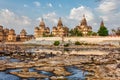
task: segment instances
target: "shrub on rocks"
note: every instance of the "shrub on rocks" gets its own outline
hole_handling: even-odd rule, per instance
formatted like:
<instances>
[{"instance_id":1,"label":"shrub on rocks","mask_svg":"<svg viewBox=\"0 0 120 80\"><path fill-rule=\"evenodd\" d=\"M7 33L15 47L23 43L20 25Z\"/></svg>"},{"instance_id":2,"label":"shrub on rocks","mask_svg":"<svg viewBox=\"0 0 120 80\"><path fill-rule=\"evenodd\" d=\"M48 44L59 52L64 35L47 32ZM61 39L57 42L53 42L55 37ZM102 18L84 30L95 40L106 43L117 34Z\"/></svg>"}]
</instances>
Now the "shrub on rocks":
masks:
<instances>
[{"instance_id":1,"label":"shrub on rocks","mask_svg":"<svg viewBox=\"0 0 120 80\"><path fill-rule=\"evenodd\" d=\"M55 41L54 44L54 46L59 46L60 44L60 42L59 41Z\"/></svg>"},{"instance_id":2,"label":"shrub on rocks","mask_svg":"<svg viewBox=\"0 0 120 80\"><path fill-rule=\"evenodd\" d=\"M78 41L77 42L76 40L75 45L83 45Z\"/></svg>"},{"instance_id":3,"label":"shrub on rocks","mask_svg":"<svg viewBox=\"0 0 120 80\"><path fill-rule=\"evenodd\" d=\"M65 46L63 47L67 47L71 44L67 43L63 45Z\"/></svg>"}]
</instances>

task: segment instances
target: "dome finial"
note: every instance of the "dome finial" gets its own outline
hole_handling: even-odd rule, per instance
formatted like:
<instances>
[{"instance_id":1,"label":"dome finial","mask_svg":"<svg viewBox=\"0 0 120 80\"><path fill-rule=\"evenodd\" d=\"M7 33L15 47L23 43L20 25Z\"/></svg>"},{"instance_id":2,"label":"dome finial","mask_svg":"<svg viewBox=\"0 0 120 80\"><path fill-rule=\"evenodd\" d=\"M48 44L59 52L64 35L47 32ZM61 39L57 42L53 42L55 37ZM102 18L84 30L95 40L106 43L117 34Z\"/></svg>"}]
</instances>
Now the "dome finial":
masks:
<instances>
[{"instance_id":1,"label":"dome finial","mask_svg":"<svg viewBox=\"0 0 120 80\"><path fill-rule=\"evenodd\" d=\"M42 19L41 17L41 21L44 21L43 17Z\"/></svg>"},{"instance_id":2,"label":"dome finial","mask_svg":"<svg viewBox=\"0 0 120 80\"><path fill-rule=\"evenodd\" d=\"M85 14L83 14L83 18L80 25L84 25L87 26L87 21L85 17Z\"/></svg>"},{"instance_id":3,"label":"dome finial","mask_svg":"<svg viewBox=\"0 0 120 80\"><path fill-rule=\"evenodd\" d=\"M100 26L100 27L104 27L104 23L102 19Z\"/></svg>"},{"instance_id":4,"label":"dome finial","mask_svg":"<svg viewBox=\"0 0 120 80\"><path fill-rule=\"evenodd\" d=\"M83 14L83 18L85 18L85 14Z\"/></svg>"},{"instance_id":5,"label":"dome finial","mask_svg":"<svg viewBox=\"0 0 120 80\"><path fill-rule=\"evenodd\" d=\"M61 17L59 17L59 20L61 20Z\"/></svg>"},{"instance_id":6,"label":"dome finial","mask_svg":"<svg viewBox=\"0 0 120 80\"><path fill-rule=\"evenodd\" d=\"M63 26L62 21L60 16L59 18L57 27L58 26Z\"/></svg>"},{"instance_id":7,"label":"dome finial","mask_svg":"<svg viewBox=\"0 0 120 80\"><path fill-rule=\"evenodd\" d=\"M44 19L42 18L41 17L40 25L38 26L45 27Z\"/></svg>"}]
</instances>

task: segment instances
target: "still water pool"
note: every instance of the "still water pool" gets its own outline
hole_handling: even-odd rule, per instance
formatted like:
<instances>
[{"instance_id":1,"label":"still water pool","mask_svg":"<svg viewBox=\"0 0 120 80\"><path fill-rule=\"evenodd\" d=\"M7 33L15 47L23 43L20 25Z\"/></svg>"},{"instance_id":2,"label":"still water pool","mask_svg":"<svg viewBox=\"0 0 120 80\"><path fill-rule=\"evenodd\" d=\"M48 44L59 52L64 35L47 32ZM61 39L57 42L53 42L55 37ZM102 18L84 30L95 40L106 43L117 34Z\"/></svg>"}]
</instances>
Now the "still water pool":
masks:
<instances>
[{"instance_id":1,"label":"still water pool","mask_svg":"<svg viewBox=\"0 0 120 80\"><path fill-rule=\"evenodd\" d=\"M68 66L70 67L65 67L68 72L72 73L72 75L68 76L64 76L68 79L66 80L85 80L85 74L88 72L82 72L84 71L80 70L77 68L73 66ZM21 78L17 76L10 74L8 73L11 72L17 72L22 70L20 69L11 69L1 72L0 73L0 80L21 80L25 78ZM55 76L52 72L40 71L36 70L33 68L29 68L30 73L31 72L35 72L34 71L44 75L46 75L50 77L51 76ZM38 78L29 78L26 80L35 80ZM43 79L39 79L42 80L51 80L49 78L45 78ZM84 73L84 74L83 75L83 73Z\"/></svg>"}]
</instances>

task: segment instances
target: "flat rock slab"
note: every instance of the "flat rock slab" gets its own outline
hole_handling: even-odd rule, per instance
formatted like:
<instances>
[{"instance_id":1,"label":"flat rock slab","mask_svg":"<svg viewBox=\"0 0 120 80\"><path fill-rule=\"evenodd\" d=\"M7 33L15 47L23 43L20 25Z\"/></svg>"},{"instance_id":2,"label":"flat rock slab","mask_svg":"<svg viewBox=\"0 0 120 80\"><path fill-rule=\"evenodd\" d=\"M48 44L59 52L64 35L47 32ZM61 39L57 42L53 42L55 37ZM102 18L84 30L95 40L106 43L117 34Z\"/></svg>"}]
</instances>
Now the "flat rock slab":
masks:
<instances>
[{"instance_id":1,"label":"flat rock slab","mask_svg":"<svg viewBox=\"0 0 120 80\"><path fill-rule=\"evenodd\" d=\"M18 76L24 78L28 78L32 77L37 78L47 78L49 77L41 74L36 73L38 72L10 72L10 73Z\"/></svg>"}]
</instances>

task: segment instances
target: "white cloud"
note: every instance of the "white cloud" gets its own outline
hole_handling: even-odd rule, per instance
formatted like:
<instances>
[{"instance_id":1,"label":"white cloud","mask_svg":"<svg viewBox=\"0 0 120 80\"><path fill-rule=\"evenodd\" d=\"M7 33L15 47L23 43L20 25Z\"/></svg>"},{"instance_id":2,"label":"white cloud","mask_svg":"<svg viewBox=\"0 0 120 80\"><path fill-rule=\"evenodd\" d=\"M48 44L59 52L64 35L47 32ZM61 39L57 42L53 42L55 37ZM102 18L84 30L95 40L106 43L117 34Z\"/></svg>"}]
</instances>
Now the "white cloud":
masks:
<instances>
[{"instance_id":1,"label":"white cloud","mask_svg":"<svg viewBox=\"0 0 120 80\"><path fill-rule=\"evenodd\" d=\"M71 19L80 20L82 18L83 14L85 14L88 21L93 20L94 16L92 12L89 8L83 6L79 6L81 7L71 9L69 17Z\"/></svg>"},{"instance_id":2,"label":"white cloud","mask_svg":"<svg viewBox=\"0 0 120 80\"><path fill-rule=\"evenodd\" d=\"M70 13L68 17L68 20L66 20L66 25L67 23L69 27L73 28L78 25L79 25L83 17L84 14L87 20L88 25L91 26L92 26L93 30L93 31L97 31L99 27L100 22L100 18L95 14L97 13L94 13L94 9L89 8L84 6L78 6L80 7L72 8L70 11Z\"/></svg>"},{"instance_id":3,"label":"white cloud","mask_svg":"<svg viewBox=\"0 0 120 80\"><path fill-rule=\"evenodd\" d=\"M55 27L58 21L58 17L56 13L55 12L51 12L47 14L43 14L43 16L36 19L40 21L42 17L44 19L46 26L50 27L51 30L54 25Z\"/></svg>"},{"instance_id":4,"label":"white cloud","mask_svg":"<svg viewBox=\"0 0 120 80\"><path fill-rule=\"evenodd\" d=\"M22 5L25 7L28 7L28 5L26 4Z\"/></svg>"},{"instance_id":5,"label":"white cloud","mask_svg":"<svg viewBox=\"0 0 120 80\"><path fill-rule=\"evenodd\" d=\"M97 11L98 13L99 11L99 17L103 19L105 22L106 27L110 28L108 29L111 30L112 28L116 28L120 26L120 15L119 17L120 13L120 8L119 10L120 6L120 0L103 0L96 9Z\"/></svg>"},{"instance_id":6,"label":"white cloud","mask_svg":"<svg viewBox=\"0 0 120 80\"><path fill-rule=\"evenodd\" d=\"M62 8L62 5L61 4L57 5L61 8Z\"/></svg>"},{"instance_id":7,"label":"white cloud","mask_svg":"<svg viewBox=\"0 0 120 80\"><path fill-rule=\"evenodd\" d=\"M47 6L49 7L53 7L52 3L48 3Z\"/></svg>"},{"instance_id":8,"label":"white cloud","mask_svg":"<svg viewBox=\"0 0 120 80\"><path fill-rule=\"evenodd\" d=\"M120 1L118 0L106 0L102 1L102 2L98 7L97 9L102 13L110 13L116 11L120 3Z\"/></svg>"},{"instance_id":9,"label":"white cloud","mask_svg":"<svg viewBox=\"0 0 120 80\"><path fill-rule=\"evenodd\" d=\"M101 0L101 2L99 2L98 6L94 8L93 9L88 7L84 6L75 7L71 9L69 14L65 16L61 16L62 18L63 24L69 27L69 28L73 28L78 25L79 25L81 20L82 20L83 16L83 14L85 14L88 24L88 25L92 26L94 32L95 30L97 33L97 31L100 26L101 19L102 20L103 20L105 24L105 25L110 31L112 28L116 28L120 26L120 8L119 10L120 6L120 0ZM50 12L52 13L44 14L43 17L46 21L46 22L51 28L55 25L57 24L58 20L58 19L60 15L58 16L59 15L54 12ZM61 3L60 5L59 3L58 7L62 7Z\"/></svg>"},{"instance_id":10,"label":"white cloud","mask_svg":"<svg viewBox=\"0 0 120 80\"><path fill-rule=\"evenodd\" d=\"M7 9L4 9L0 10L0 24L5 26L6 27L16 29L16 32L20 33L19 32L20 30L24 28L30 28L28 26L32 25L31 24L31 19L26 16L20 16L11 11Z\"/></svg>"},{"instance_id":11,"label":"white cloud","mask_svg":"<svg viewBox=\"0 0 120 80\"><path fill-rule=\"evenodd\" d=\"M53 23L57 23L58 19L56 18L58 18L56 13L54 12L53 12L43 15L43 19L44 18L48 20Z\"/></svg>"},{"instance_id":12,"label":"white cloud","mask_svg":"<svg viewBox=\"0 0 120 80\"><path fill-rule=\"evenodd\" d=\"M36 1L34 2L33 2L35 6L39 7L41 5L40 2Z\"/></svg>"}]
</instances>

